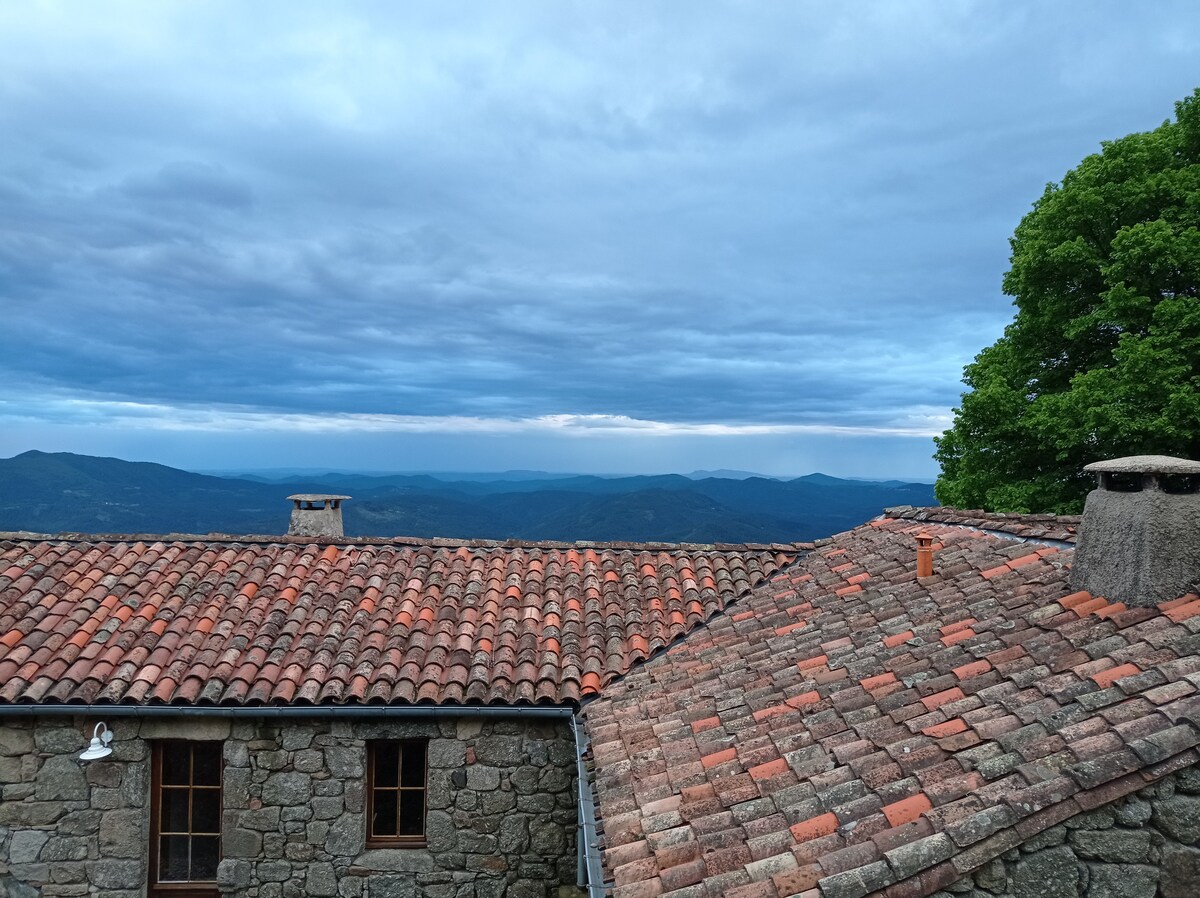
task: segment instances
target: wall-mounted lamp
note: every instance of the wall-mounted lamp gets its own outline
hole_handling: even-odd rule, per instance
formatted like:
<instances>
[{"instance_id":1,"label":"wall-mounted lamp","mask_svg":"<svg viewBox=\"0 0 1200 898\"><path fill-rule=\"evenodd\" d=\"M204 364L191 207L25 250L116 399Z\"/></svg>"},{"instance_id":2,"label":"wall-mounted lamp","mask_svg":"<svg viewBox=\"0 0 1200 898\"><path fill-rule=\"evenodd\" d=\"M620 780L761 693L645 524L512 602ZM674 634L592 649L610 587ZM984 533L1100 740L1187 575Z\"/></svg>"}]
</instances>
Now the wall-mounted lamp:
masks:
<instances>
[{"instance_id":1,"label":"wall-mounted lamp","mask_svg":"<svg viewBox=\"0 0 1200 898\"><path fill-rule=\"evenodd\" d=\"M88 747L80 754L80 760L89 761L104 758L112 754L110 744L114 737L104 722L100 722L95 725L93 736Z\"/></svg>"}]
</instances>

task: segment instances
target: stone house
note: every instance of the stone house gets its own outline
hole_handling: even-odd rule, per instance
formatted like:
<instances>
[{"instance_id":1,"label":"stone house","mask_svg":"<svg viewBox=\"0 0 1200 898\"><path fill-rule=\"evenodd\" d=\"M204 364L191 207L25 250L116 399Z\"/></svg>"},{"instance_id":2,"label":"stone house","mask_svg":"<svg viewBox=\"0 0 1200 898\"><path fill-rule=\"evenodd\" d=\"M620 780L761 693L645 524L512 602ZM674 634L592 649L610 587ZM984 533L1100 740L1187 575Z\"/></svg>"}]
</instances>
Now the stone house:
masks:
<instances>
[{"instance_id":1,"label":"stone house","mask_svg":"<svg viewBox=\"0 0 1200 898\"><path fill-rule=\"evenodd\" d=\"M0 549L0 895L124 895L554 895L578 885L613 898L947 898L1193 898L1200 893L1200 578L1200 464L1145 456L1099 466L1100 485L1080 519L904 508L812 546L531 546L321 538L197 540L6 539ZM105 748L100 721L113 733L108 757L80 760Z\"/></svg>"},{"instance_id":2,"label":"stone house","mask_svg":"<svg viewBox=\"0 0 1200 898\"><path fill-rule=\"evenodd\" d=\"M798 546L535 545L398 540L347 540L330 536L203 538L31 538L0 539L0 895L18 898L84 896L362 896L541 896L569 892L600 862L581 851L597 838L577 839L581 821L593 819L591 790L579 788L586 738L576 711L587 697L721 610L797 557ZM293 531L340 531L340 497L302 496L293 513Z\"/></svg>"}]
</instances>

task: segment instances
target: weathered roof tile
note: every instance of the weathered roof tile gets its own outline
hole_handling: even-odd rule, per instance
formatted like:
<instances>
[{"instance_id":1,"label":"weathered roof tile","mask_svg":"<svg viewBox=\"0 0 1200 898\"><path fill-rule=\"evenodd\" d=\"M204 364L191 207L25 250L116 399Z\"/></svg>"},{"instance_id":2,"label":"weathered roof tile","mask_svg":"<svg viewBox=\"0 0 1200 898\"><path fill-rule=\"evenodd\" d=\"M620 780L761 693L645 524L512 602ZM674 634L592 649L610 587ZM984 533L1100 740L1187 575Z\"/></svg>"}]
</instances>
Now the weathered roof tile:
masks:
<instances>
[{"instance_id":1,"label":"weathered roof tile","mask_svg":"<svg viewBox=\"0 0 1200 898\"><path fill-rule=\"evenodd\" d=\"M719 615L698 635L632 671L584 709L598 759L628 759L621 734L637 724L728 759L702 769L711 784L736 775L740 788L713 793L719 805L736 795L737 817L773 798L777 811L757 810L745 836L753 859L743 868L755 886L771 884L780 896L815 887L814 898L855 898L872 893L900 898L924 897L1063 819L1120 796L1200 755L1200 647L1179 613L1197 598L1156 608L1125 609L1067 586L1077 519L1001 516L944 509L903 509L835 538L744 600L736 615ZM915 535L927 529L939 544L933 577L915 578ZM769 788L781 760L796 783L773 795ZM786 611L802 607L803 627L792 627ZM602 776L597 784L602 815L609 800ZM657 701L667 682L673 698L669 705ZM699 710L686 720L680 707Z\"/></svg>"}]
</instances>

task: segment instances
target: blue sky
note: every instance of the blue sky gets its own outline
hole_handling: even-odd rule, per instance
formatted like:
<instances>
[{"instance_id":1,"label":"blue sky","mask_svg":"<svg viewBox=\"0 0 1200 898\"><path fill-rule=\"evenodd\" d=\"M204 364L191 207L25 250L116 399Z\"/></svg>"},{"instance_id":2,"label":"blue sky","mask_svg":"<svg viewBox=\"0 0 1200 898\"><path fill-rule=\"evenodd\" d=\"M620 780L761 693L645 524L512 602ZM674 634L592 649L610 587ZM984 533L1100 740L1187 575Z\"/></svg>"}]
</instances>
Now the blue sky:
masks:
<instances>
[{"instance_id":1,"label":"blue sky","mask_svg":"<svg viewBox=\"0 0 1200 898\"><path fill-rule=\"evenodd\" d=\"M1012 230L1044 188L1109 139L1159 125L1200 82L1200 4L1188 3L547 3L58 3L0 4L0 456L33 448L120 456L198 469L499 470L654 472L711 468L933 478L932 436L947 427L965 365L1012 320L1011 299L999 293Z\"/></svg>"}]
</instances>

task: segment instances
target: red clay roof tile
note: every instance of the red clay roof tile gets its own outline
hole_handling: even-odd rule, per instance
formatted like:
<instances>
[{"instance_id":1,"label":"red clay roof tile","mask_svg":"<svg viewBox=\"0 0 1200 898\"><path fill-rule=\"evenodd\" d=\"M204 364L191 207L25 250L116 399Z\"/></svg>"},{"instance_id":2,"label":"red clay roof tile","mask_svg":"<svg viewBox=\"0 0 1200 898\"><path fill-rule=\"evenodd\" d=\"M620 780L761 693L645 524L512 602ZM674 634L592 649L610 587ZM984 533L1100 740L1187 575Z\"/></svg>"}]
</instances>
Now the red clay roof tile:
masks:
<instances>
[{"instance_id":1,"label":"red clay roof tile","mask_svg":"<svg viewBox=\"0 0 1200 898\"><path fill-rule=\"evenodd\" d=\"M932 804L924 794L918 794L884 806L881 810L891 827L896 827L915 821L924 813L932 809Z\"/></svg>"},{"instance_id":2,"label":"red clay roof tile","mask_svg":"<svg viewBox=\"0 0 1200 898\"><path fill-rule=\"evenodd\" d=\"M1141 669L1137 665L1130 663L1126 663L1091 674L1090 678L1101 688L1106 688L1122 678L1140 673Z\"/></svg>"},{"instance_id":3,"label":"red clay roof tile","mask_svg":"<svg viewBox=\"0 0 1200 898\"><path fill-rule=\"evenodd\" d=\"M834 833L839 825L837 817L832 813L825 813L816 817L793 824L790 828L791 836L798 842L804 842L822 836Z\"/></svg>"},{"instance_id":4,"label":"red clay roof tile","mask_svg":"<svg viewBox=\"0 0 1200 898\"><path fill-rule=\"evenodd\" d=\"M1166 611L1166 616L1176 622L1181 622L1192 618L1200 614L1200 599L1194 599L1193 601L1174 607Z\"/></svg>"}]
</instances>

